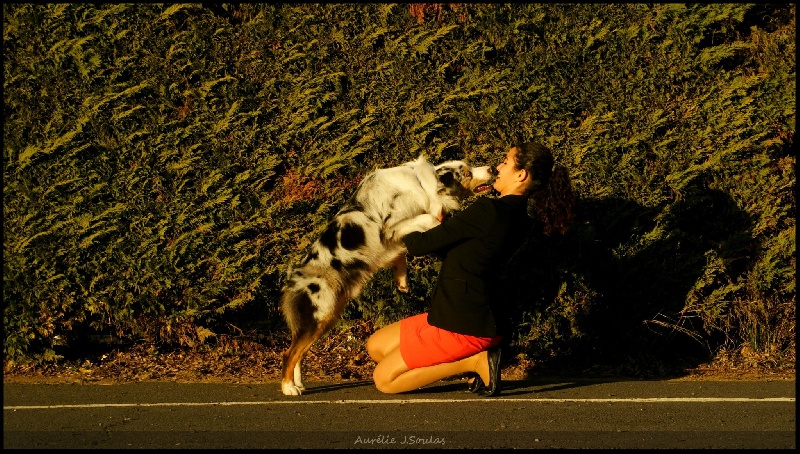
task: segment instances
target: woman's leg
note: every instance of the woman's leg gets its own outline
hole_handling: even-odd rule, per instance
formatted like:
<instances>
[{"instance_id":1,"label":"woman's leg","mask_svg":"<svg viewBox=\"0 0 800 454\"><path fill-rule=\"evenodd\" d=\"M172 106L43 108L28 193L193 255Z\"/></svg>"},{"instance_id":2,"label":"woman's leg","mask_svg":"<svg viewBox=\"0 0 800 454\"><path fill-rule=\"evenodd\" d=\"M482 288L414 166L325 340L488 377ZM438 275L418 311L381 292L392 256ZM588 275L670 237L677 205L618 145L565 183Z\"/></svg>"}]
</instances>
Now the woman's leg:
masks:
<instances>
[{"instance_id":1,"label":"woman's leg","mask_svg":"<svg viewBox=\"0 0 800 454\"><path fill-rule=\"evenodd\" d=\"M369 337L367 341L366 346L368 353L373 360L380 363L390 352L399 348L400 340L400 322L398 321L382 328L378 330Z\"/></svg>"},{"instance_id":2,"label":"woman's leg","mask_svg":"<svg viewBox=\"0 0 800 454\"><path fill-rule=\"evenodd\" d=\"M475 372L479 374L485 383L489 383L489 372L487 351L482 351L472 356L453 362L418 368L410 370L401 356L399 348L395 348L384 357L377 365L373 373L373 377L377 388L384 393L399 393L414 390L448 377L468 372Z\"/></svg>"}]
</instances>

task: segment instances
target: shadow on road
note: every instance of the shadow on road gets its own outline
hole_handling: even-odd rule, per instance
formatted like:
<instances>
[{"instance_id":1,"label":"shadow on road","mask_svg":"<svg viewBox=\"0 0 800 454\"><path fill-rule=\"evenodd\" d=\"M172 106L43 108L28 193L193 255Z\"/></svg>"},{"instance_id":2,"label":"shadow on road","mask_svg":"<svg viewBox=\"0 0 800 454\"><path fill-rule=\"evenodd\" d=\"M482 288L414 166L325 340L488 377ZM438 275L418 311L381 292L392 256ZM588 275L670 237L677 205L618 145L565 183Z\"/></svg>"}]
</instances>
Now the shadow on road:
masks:
<instances>
[{"instance_id":1,"label":"shadow on road","mask_svg":"<svg viewBox=\"0 0 800 454\"><path fill-rule=\"evenodd\" d=\"M502 380L501 396L515 396L526 395L580 388L599 384L632 381L651 381L647 379L643 379L620 377L596 378L575 378L541 377L532 379ZM403 395L438 394L444 395L454 392L462 392L466 395L470 394L467 390L467 381L442 381L405 394Z\"/></svg>"},{"instance_id":2,"label":"shadow on road","mask_svg":"<svg viewBox=\"0 0 800 454\"><path fill-rule=\"evenodd\" d=\"M356 382L345 382L319 386L314 386L309 388L304 391L304 395L308 395L339 390L351 388L355 388L367 386L373 386L372 381L360 381Z\"/></svg>"},{"instance_id":3,"label":"shadow on road","mask_svg":"<svg viewBox=\"0 0 800 454\"><path fill-rule=\"evenodd\" d=\"M520 380L502 380L501 395L507 396L535 394L541 392L547 392L577 388L588 386L599 383L608 383L622 381L619 379L601 379L585 380L565 379L561 380L551 379L524 379ZM444 395L448 393L458 392L462 392L466 395L470 395L466 381L447 381L432 384L423 388L405 393L402 395L419 395L440 394Z\"/></svg>"}]
</instances>

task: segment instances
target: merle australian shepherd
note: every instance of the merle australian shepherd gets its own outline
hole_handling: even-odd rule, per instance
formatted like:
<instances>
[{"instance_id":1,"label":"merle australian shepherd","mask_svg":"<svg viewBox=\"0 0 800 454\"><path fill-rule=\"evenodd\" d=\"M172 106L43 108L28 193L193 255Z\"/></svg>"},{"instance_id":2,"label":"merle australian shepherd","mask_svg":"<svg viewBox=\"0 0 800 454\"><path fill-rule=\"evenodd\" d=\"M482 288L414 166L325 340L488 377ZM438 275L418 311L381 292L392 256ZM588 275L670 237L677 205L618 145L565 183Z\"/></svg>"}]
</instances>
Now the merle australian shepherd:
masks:
<instances>
[{"instance_id":1,"label":"merle australian shepherd","mask_svg":"<svg viewBox=\"0 0 800 454\"><path fill-rule=\"evenodd\" d=\"M361 181L352 197L338 212L321 235L312 245L299 266L289 270L282 291L282 310L291 333L291 346L283 353L282 368L282 392L286 395L300 395L304 389L301 377L301 360L313 343L335 325L348 302L359 295L364 285L378 270L392 266L398 290L405 293L408 289L406 274L406 250L401 240L407 234L414 231L425 231L439 224L447 212L460 209L463 198L491 190L492 168L487 166L473 168L463 161L448 161L438 165L431 164L423 155L416 160L396 167L377 169L369 174Z\"/></svg>"}]
</instances>

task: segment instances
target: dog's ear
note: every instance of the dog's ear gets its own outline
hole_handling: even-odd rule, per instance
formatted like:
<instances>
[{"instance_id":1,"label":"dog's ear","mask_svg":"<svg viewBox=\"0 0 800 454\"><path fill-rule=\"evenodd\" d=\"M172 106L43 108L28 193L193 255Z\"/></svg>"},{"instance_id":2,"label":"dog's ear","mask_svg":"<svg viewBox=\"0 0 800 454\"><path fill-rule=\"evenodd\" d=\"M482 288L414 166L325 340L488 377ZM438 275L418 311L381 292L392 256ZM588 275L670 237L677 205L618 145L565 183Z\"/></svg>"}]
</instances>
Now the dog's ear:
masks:
<instances>
[{"instance_id":1,"label":"dog's ear","mask_svg":"<svg viewBox=\"0 0 800 454\"><path fill-rule=\"evenodd\" d=\"M452 171L440 171L438 177L439 180L442 185L446 187L449 186L453 185L455 181L455 177Z\"/></svg>"}]
</instances>

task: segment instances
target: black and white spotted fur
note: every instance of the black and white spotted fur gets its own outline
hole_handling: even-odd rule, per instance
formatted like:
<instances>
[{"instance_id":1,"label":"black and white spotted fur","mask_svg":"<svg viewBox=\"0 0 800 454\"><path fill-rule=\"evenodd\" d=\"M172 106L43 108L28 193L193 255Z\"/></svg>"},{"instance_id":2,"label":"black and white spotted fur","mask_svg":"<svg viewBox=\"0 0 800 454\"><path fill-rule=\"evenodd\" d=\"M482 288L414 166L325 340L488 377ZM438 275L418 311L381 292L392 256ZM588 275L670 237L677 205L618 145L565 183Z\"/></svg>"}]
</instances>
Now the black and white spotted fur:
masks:
<instances>
[{"instance_id":1,"label":"black and white spotted fur","mask_svg":"<svg viewBox=\"0 0 800 454\"><path fill-rule=\"evenodd\" d=\"M348 301L359 295L365 283L380 269L392 266L398 289L403 292L408 290L406 272L406 250L400 239L410 232L427 230L437 225L447 212L459 209L465 197L491 189L492 169L488 166L473 168L463 161L450 161L434 166L423 155L416 160L396 167L375 170L364 178L349 201L338 212L321 235L310 247L309 251L299 266L289 270L282 292L282 309L291 333L291 346L283 353L282 374L282 392L286 395L300 395L304 389L301 377L301 361L311 345L338 321Z\"/></svg>"}]
</instances>

